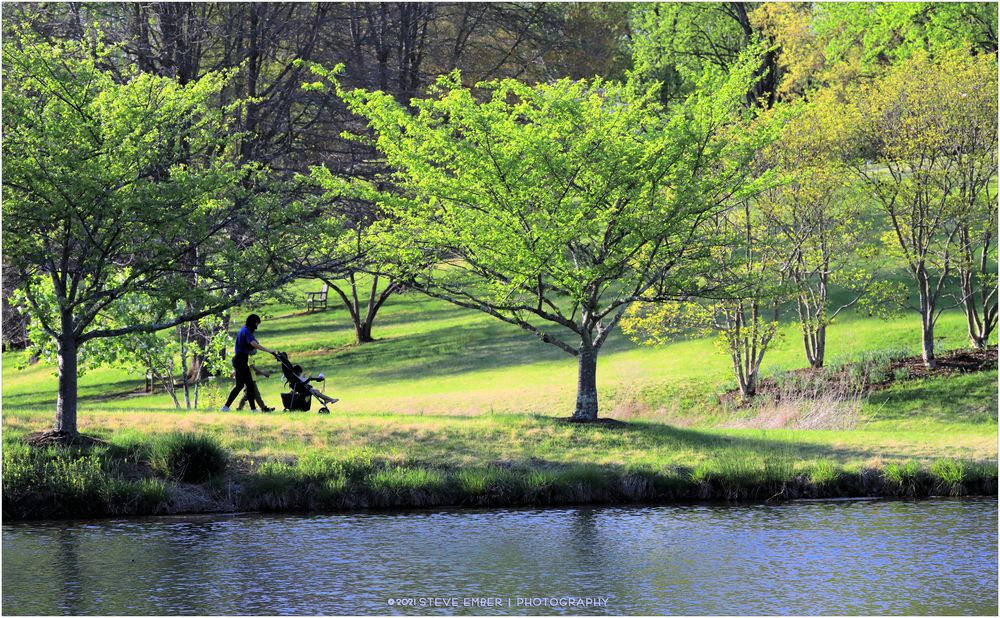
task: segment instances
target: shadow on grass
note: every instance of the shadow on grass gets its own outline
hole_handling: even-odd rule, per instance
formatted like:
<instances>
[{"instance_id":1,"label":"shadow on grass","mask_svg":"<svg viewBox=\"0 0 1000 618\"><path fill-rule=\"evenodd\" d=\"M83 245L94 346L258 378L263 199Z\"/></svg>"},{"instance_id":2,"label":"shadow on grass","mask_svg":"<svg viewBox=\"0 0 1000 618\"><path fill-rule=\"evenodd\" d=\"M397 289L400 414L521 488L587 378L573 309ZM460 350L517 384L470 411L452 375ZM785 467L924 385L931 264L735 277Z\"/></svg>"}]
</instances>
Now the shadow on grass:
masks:
<instances>
[{"instance_id":1,"label":"shadow on grass","mask_svg":"<svg viewBox=\"0 0 1000 618\"><path fill-rule=\"evenodd\" d=\"M308 338L336 338L340 344L355 344L354 326L346 312L341 311L336 321L315 319L311 322L297 321L312 317L319 318L327 317L320 312L312 313L301 313L273 318L265 323L258 335L271 343L278 339L292 339L294 343L278 344L289 349L310 349ZM384 331L403 324L416 323L426 326L433 326L435 322L452 321L461 317L451 312L435 311L428 314L413 314L412 319L398 320L383 319L379 315L373 327L373 334L377 340L385 339L379 335ZM297 322L274 323L280 320L289 320L294 318Z\"/></svg>"},{"instance_id":2,"label":"shadow on grass","mask_svg":"<svg viewBox=\"0 0 1000 618\"><path fill-rule=\"evenodd\" d=\"M652 422L639 421L610 426L604 425L571 424L557 418L542 416L532 416L541 425L574 427L573 440L580 440L592 432L599 432L603 435L600 442L596 441L591 445L595 448L608 441L608 436L616 434L624 436L633 449L669 448L686 449L708 453L718 453L724 451L740 451L766 456L784 457L798 460L823 459L841 460L854 459L863 459L892 454L887 452L884 445L873 445L870 449L860 445L841 445L807 442L742 434L742 432L760 434L768 430L739 430L740 434L721 434L697 429L683 428Z\"/></svg>"},{"instance_id":3,"label":"shadow on grass","mask_svg":"<svg viewBox=\"0 0 1000 618\"><path fill-rule=\"evenodd\" d=\"M490 321L472 325L441 328L397 338L388 338L344 350L332 358L331 371L340 367L361 368L365 377L374 381L392 381L431 377L445 377L482 370L490 370L542 362L563 361L575 364L575 359L564 351L540 341L532 334L498 321ZM623 336L612 335L601 351L602 357L617 352L635 349L634 345Z\"/></svg>"},{"instance_id":4,"label":"shadow on grass","mask_svg":"<svg viewBox=\"0 0 1000 618\"><path fill-rule=\"evenodd\" d=\"M898 383L888 389L872 393L868 399L873 410L873 421L921 419L953 422L976 423L997 422L997 371L993 370L969 374L940 376Z\"/></svg>"},{"instance_id":5,"label":"shadow on grass","mask_svg":"<svg viewBox=\"0 0 1000 618\"><path fill-rule=\"evenodd\" d=\"M720 433L642 421L610 425L596 425L569 423L560 418L538 415L494 417L489 425L476 427L485 417L448 417L449 425L424 432L422 438L413 438L413 428L393 429L366 443L375 450L401 448L418 464L437 465L443 460L536 465L575 465L598 461L607 453L616 453L627 459L630 453L651 454L637 459L652 465L686 464L665 454L659 463L657 453L693 453L711 458L724 453L742 453L768 459L795 461L817 460L858 461L894 455L881 443L847 445L796 440L794 434L787 438L766 435L762 430L733 430L737 433ZM526 438L513 444L508 442L511 433L522 433ZM501 449L492 449L490 441L495 438L504 441ZM629 465L629 460L616 464L599 464L614 466ZM900 458L912 458L909 453L900 452ZM495 453L504 453L494 461ZM595 456L588 460L588 453Z\"/></svg>"},{"instance_id":6,"label":"shadow on grass","mask_svg":"<svg viewBox=\"0 0 1000 618\"><path fill-rule=\"evenodd\" d=\"M78 391L78 401L82 403L104 401L121 397L128 397L132 395L143 386L143 379L125 379L115 381L79 386ZM55 407L57 393L53 384L53 389L49 391L30 392L11 394L3 393L3 405L22 407Z\"/></svg>"}]
</instances>

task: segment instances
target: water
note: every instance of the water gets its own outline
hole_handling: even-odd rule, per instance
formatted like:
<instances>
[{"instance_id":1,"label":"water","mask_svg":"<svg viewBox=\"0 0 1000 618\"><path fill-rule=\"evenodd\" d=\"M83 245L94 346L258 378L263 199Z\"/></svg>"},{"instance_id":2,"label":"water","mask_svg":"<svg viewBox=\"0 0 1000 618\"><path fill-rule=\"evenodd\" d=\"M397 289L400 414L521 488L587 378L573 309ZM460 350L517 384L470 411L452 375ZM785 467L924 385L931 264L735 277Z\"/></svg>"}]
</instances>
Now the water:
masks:
<instances>
[{"instance_id":1,"label":"water","mask_svg":"<svg viewBox=\"0 0 1000 618\"><path fill-rule=\"evenodd\" d=\"M314 516L213 516L3 525L2 614L785 614L997 614L997 502L993 500L940 500L915 502L874 501L802 502L781 505L536 509L345 514ZM473 606L479 598L500 599L496 606Z\"/></svg>"}]
</instances>

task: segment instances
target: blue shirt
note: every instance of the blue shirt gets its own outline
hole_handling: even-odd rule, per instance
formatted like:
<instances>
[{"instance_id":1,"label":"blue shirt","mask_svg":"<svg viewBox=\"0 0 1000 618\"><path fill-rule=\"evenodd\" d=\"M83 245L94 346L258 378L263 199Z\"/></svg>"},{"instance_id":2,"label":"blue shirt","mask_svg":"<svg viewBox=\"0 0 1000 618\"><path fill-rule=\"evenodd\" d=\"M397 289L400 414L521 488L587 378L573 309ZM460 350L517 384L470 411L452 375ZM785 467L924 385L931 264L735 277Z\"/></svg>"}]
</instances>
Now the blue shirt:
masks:
<instances>
[{"instance_id":1,"label":"blue shirt","mask_svg":"<svg viewBox=\"0 0 1000 618\"><path fill-rule=\"evenodd\" d=\"M256 350L251 346L251 342L257 341L255 337L248 327L243 326L236 337L235 348L235 354L253 354Z\"/></svg>"}]
</instances>

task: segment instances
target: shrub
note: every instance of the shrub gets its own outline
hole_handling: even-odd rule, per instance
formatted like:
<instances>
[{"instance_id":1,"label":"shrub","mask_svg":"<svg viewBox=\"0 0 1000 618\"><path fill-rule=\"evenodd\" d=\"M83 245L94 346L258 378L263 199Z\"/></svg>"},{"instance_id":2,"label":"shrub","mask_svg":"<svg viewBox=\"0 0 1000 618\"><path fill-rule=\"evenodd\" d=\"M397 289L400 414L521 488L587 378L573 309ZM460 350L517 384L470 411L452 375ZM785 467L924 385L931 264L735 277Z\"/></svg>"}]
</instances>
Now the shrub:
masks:
<instances>
[{"instance_id":1,"label":"shrub","mask_svg":"<svg viewBox=\"0 0 1000 618\"><path fill-rule=\"evenodd\" d=\"M840 359L831 364L831 370L844 372L853 387L863 389L875 384L883 383L889 378L891 365L894 361L904 358L908 355L908 351L904 349L888 349L863 353L851 360Z\"/></svg>"}]
</instances>

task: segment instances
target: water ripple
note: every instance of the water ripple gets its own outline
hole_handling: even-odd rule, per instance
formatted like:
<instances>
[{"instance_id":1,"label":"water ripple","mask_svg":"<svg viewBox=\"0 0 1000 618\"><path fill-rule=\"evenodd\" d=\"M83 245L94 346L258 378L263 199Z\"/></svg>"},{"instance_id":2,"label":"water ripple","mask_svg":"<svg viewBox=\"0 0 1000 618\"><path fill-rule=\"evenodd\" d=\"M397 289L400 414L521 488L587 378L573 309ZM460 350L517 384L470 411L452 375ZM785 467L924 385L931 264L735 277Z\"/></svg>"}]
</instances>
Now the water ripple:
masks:
<instances>
[{"instance_id":1,"label":"water ripple","mask_svg":"<svg viewBox=\"0 0 1000 618\"><path fill-rule=\"evenodd\" d=\"M729 507L697 506L471 510L293 516L221 516L3 525L3 614L38 614L254 614L285 615L310 614L987 614L997 614L997 502L993 500L940 500L932 501L835 501ZM517 606L518 599L546 599L598 597L609 598L607 607ZM457 602L459 607L400 606L423 599L426 604ZM463 606L474 602L501 600L502 606Z\"/></svg>"}]
</instances>

